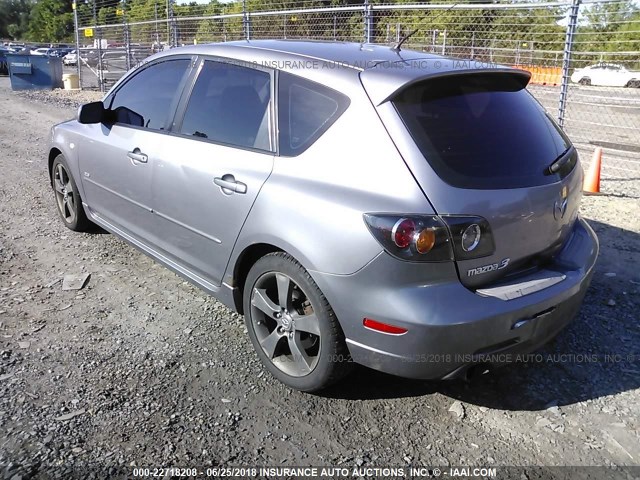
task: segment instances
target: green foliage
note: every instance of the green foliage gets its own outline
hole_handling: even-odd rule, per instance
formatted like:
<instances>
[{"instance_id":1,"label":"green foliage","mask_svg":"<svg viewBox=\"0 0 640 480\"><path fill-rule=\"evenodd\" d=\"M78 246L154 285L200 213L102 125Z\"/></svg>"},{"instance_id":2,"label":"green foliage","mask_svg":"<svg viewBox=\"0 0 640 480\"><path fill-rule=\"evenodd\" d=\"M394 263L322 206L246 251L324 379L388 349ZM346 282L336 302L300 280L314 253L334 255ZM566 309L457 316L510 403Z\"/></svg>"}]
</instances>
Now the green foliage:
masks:
<instances>
[{"instance_id":1,"label":"green foliage","mask_svg":"<svg viewBox=\"0 0 640 480\"><path fill-rule=\"evenodd\" d=\"M576 37L574 58L577 65L582 66L602 62L621 63L630 68L638 68L640 64L640 10L632 0L622 2L588 5L585 9L579 23L578 32Z\"/></svg>"},{"instance_id":2,"label":"green foliage","mask_svg":"<svg viewBox=\"0 0 640 480\"><path fill-rule=\"evenodd\" d=\"M38 0L34 5L31 11L28 33L29 38L33 41L42 42L53 42L72 41L74 37L74 24L72 6L70 1L66 0Z\"/></svg>"},{"instance_id":3,"label":"green foliage","mask_svg":"<svg viewBox=\"0 0 640 480\"><path fill-rule=\"evenodd\" d=\"M0 38L9 38L15 40L21 39L24 36L28 29L29 16L32 6L31 0L0 0Z\"/></svg>"}]
</instances>

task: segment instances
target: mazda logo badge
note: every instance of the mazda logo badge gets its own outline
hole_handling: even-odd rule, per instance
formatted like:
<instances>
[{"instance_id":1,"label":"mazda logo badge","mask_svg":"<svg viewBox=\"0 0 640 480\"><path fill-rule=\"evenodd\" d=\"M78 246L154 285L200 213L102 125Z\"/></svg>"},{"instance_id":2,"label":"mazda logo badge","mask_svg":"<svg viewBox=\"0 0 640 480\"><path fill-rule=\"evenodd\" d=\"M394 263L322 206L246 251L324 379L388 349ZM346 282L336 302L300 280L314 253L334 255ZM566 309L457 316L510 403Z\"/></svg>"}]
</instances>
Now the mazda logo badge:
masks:
<instances>
[{"instance_id":1,"label":"mazda logo badge","mask_svg":"<svg viewBox=\"0 0 640 480\"><path fill-rule=\"evenodd\" d=\"M566 212L568 203L568 199L564 198L566 199L556 201L554 205L554 219L559 220L563 219Z\"/></svg>"}]
</instances>

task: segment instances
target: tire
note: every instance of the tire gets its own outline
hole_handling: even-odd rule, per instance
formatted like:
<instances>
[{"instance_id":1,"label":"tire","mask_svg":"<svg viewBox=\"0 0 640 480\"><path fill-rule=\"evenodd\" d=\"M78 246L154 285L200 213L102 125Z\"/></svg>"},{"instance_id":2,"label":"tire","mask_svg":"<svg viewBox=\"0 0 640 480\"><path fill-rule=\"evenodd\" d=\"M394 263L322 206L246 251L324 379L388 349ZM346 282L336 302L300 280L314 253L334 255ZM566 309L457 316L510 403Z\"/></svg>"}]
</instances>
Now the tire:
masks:
<instances>
[{"instance_id":1,"label":"tire","mask_svg":"<svg viewBox=\"0 0 640 480\"><path fill-rule=\"evenodd\" d=\"M83 232L90 230L93 225L86 216L78 190L77 186L71 174L64 156L60 154L54 160L51 172L51 183L55 198L57 211L61 219L66 227L74 231Z\"/></svg>"},{"instance_id":2,"label":"tire","mask_svg":"<svg viewBox=\"0 0 640 480\"><path fill-rule=\"evenodd\" d=\"M633 79L628 82L626 86L628 88L639 88L640 86L640 80L637 80Z\"/></svg>"},{"instance_id":3,"label":"tire","mask_svg":"<svg viewBox=\"0 0 640 480\"><path fill-rule=\"evenodd\" d=\"M584 77L580 79L579 83L580 85L584 85L588 86L591 85L591 81L590 78L586 77Z\"/></svg>"},{"instance_id":4,"label":"tire","mask_svg":"<svg viewBox=\"0 0 640 480\"><path fill-rule=\"evenodd\" d=\"M245 321L249 335L259 358L268 371L277 379L293 389L308 392L321 390L338 381L350 372L352 365L342 330L334 313L326 298L305 269L291 256L282 252L265 255L253 265L247 277L243 294Z\"/></svg>"}]
</instances>

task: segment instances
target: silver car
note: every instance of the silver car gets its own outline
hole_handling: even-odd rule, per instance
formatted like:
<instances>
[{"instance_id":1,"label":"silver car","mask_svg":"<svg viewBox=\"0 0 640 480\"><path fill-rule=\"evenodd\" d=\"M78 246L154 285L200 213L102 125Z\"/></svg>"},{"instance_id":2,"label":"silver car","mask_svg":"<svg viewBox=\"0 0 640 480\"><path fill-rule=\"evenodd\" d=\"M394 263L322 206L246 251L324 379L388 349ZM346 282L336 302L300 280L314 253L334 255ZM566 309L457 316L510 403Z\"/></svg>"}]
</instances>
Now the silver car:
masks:
<instances>
[{"instance_id":1,"label":"silver car","mask_svg":"<svg viewBox=\"0 0 640 480\"><path fill-rule=\"evenodd\" d=\"M577 153L567 137L526 90L530 73L395 48L362 44L267 40L191 46L158 53L121 79L102 101L82 106L77 119L53 126L48 168L60 216L67 227L82 232L97 223L244 315L251 340L265 368L288 386L305 391L319 390L346 375L354 362L392 374L419 379L452 378L507 363L549 341L576 316L590 281L599 248L595 234L578 213L583 177Z\"/></svg>"}]
</instances>

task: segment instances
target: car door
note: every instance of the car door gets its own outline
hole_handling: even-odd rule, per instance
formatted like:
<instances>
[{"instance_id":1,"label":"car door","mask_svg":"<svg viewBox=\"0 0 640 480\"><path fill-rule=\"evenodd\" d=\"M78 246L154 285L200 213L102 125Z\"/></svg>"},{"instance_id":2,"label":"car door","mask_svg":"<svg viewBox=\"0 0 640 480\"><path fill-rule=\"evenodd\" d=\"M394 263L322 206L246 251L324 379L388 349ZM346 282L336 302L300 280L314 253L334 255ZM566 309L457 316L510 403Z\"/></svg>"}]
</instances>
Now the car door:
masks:
<instances>
[{"instance_id":1,"label":"car door","mask_svg":"<svg viewBox=\"0 0 640 480\"><path fill-rule=\"evenodd\" d=\"M152 187L152 200L156 241L170 259L196 276L214 285L219 285L238 234L262 186L270 174L273 166L274 146L273 72L207 59L202 61L190 94L181 101L181 118L173 127L171 142L166 142L155 169Z\"/></svg>"},{"instance_id":2,"label":"car door","mask_svg":"<svg viewBox=\"0 0 640 480\"><path fill-rule=\"evenodd\" d=\"M608 65L605 70L606 74L606 83L603 85L610 86L614 86L618 87L626 85L625 75L620 65Z\"/></svg>"},{"instance_id":3,"label":"car door","mask_svg":"<svg viewBox=\"0 0 640 480\"><path fill-rule=\"evenodd\" d=\"M607 79L607 75L604 66L600 65L595 65L588 74L591 80L591 84L597 86L606 85Z\"/></svg>"},{"instance_id":4,"label":"car door","mask_svg":"<svg viewBox=\"0 0 640 480\"><path fill-rule=\"evenodd\" d=\"M105 106L114 112L116 123L83 125L86 141L79 143L79 163L82 174L81 179L84 191L84 200L89 206L90 210L121 233L132 236L146 243L152 220L151 197L151 179L154 162L161 156L164 140L191 65L191 57L186 57L160 61L142 69L136 73L105 99Z\"/></svg>"}]
</instances>

